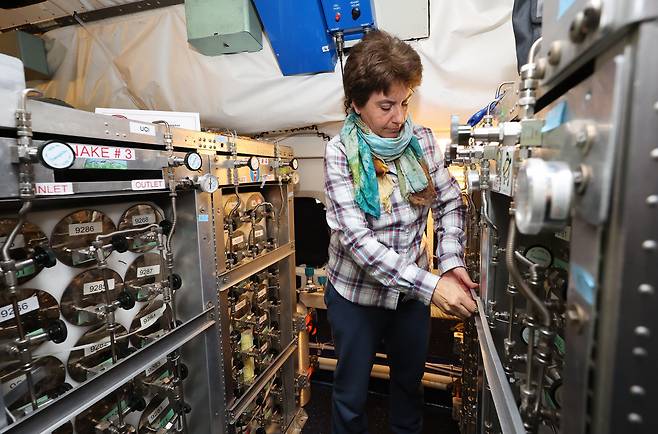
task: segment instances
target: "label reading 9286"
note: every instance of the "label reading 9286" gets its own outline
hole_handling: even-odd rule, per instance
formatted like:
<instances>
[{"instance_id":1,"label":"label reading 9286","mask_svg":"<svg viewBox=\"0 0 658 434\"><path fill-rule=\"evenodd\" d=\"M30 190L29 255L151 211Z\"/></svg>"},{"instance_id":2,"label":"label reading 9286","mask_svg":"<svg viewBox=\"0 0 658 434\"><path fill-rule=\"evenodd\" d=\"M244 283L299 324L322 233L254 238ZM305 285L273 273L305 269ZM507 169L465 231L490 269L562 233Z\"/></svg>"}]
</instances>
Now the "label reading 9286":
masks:
<instances>
[{"instance_id":1,"label":"label reading 9286","mask_svg":"<svg viewBox=\"0 0 658 434\"><path fill-rule=\"evenodd\" d=\"M97 222L79 223L73 224L69 224L69 236L78 236L91 234L102 233L102 222Z\"/></svg>"}]
</instances>

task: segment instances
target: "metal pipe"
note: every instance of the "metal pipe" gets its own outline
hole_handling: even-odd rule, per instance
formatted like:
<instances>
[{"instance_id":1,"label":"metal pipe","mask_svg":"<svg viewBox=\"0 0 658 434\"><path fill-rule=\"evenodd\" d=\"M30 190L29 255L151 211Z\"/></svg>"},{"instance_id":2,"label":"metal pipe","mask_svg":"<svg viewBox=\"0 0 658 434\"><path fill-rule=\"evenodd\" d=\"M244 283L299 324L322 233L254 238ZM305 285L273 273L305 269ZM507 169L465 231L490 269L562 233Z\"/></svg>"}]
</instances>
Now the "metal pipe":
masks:
<instances>
[{"instance_id":1,"label":"metal pipe","mask_svg":"<svg viewBox=\"0 0 658 434\"><path fill-rule=\"evenodd\" d=\"M32 201L28 200L24 201L18 213L19 218L17 223L10 233L5 242L2 249L2 255L3 261L9 261L11 260L9 251L10 247L13 243L21 227L25 222L26 218L25 217L27 213L32 207Z\"/></svg>"},{"instance_id":2,"label":"metal pipe","mask_svg":"<svg viewBox=\"0 0 658 434\"><path fill-rule=\"evenodd\" d=\"M484 218L486 223L498 234L499 229L493 222L489 214L490 190L486 189L481 190L482 208L482 214Z\"/></svg>"},{"instance_id":3,"label":"metal pipe","mask_svg":"<svg viewBox=\"0 0 658 434\"><path fill-rule=\"evenodd\" d=\"M515 81L503 81L499 86L497 89L495 96L496 99L499 98L502 88L507 85L511 85L515 84Z\"/></svg>"},{"instance_id":4,"label":"metal pipe","mask_svg":"<svg viewBox=\"0 0 658 434\"><path fill-rule=\"evenodd\" d=\"M534 63L534 60L536 56L536 53L540 46L543 38L539 37L531 46L529 51L527 64L528 63L529 64Z\"/></svg>"},{"instance_id":5,"label":"metal pipe","mask_svg":"<svg viewBox=\"0 0 658 434\"><path fill-rule=\"evenodd\" d=\"M453 384L454 379L448 376L429 373L425 372L421 381L423 386L441 390L447 390L448 386ZM371 373L371 378L390 379L390 368L387 366L374 364ZM338 360L330 358L320 357L318 358L319 368L324 370L335 371Z\"/></svg>"},{"instance_id":6,"label":"metal pipe","mask_svg":"<svg viewBox=\"0 0 658 434\"><path fill-rule=\"evenodd\" d=\"M522 294L531 304L535 309L539 315L542 325L548 328L551 324L550 314L547 308L538 296L532 290L525 281L521 275L516 263L515 257L516 231L516 226L514 216L512 213L510 220L506 250L506 264L510 275Z\"/></svg>"},{"instance_id":7,"label":"metal pipe","mask_svg":"<svg viewBox=\"0 0 658 434\"><path fill-rule=\"evenodd\" d=\"M107 234L103 234L96 236L96 240L100 241L100 240L112 237L116 235L121 235L135 233L141 233L146 232L153 228L157 228L160 226L157 224L150 224L147 226L143 227L126 229L122 230L118 230Z\"/></svg>"}]
</instances>

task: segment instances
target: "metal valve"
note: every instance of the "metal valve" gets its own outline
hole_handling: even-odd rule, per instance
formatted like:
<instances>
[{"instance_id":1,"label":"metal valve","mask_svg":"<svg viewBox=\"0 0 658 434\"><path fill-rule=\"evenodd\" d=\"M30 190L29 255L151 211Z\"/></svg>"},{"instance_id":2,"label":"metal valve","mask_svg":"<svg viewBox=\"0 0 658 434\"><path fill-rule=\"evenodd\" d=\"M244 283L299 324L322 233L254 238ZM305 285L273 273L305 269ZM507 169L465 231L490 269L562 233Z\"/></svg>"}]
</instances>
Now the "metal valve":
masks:
<instances>
[{"instance_id":1,"label":"metal valve","mask_svg":"<svg viewBox=\"0 0 658 434\"><path fill-rule=\"evenodd\" d=\"M66 325L63 321L58 319L53 322L46 330L46 333L50 341L56 344L60 344L66 340L68 333Z\"/></svg>"},{"instance_id":2,"label":"metal valve","mask_svg":"<svg viewBox=\"0 0 658 434\"><path fill-rule=\"evenodd\" d=\"M125 291L121 293L120 293L117 298L118 306L125 310L129 310L132 309L135 305L135 299L129 292Z\"/></svg>"}]
</instances>

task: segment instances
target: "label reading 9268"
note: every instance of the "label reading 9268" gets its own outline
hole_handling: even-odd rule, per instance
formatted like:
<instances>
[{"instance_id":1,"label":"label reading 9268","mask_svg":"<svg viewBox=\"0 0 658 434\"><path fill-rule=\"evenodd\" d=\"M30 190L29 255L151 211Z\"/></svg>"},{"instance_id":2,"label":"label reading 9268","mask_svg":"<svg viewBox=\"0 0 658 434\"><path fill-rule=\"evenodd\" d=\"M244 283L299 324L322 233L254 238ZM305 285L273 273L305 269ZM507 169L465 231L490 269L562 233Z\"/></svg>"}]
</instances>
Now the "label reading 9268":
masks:
<instances>
[{"instance_id":1,"label":"label reading 9268","mask_svg":"<svg viewBox=\"0 0 658 434\"><path fill-rule=\"evenodd\" d=\"M145 214L143 215L136 215L132 217L132 224L135 226L147 224L152 224L156 222L155 214Z\"/></svg>"}]
</instances>

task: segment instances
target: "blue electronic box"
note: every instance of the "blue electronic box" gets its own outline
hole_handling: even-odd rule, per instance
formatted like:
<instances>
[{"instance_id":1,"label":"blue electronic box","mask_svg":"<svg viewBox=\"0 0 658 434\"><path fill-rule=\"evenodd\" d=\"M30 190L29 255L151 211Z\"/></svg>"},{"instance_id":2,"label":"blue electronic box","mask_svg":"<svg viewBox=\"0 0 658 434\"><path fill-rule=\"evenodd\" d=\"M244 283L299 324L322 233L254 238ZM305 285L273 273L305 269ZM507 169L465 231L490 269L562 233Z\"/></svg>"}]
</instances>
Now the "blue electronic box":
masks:
<instances>
[{"instance_id":1,"label":"blue electronic box","mask_svg":"<svg viewBox=\"0 0 658 434\"><path fill-rule=\"evenodd\" d=\"M362 38L364 27L374 27L373 7L370 0L366 1L355 0L347 1L301 0L253 0L282 72L286 76L299 74L325 72L333 72L337 61L336 45L333 34L342 30L345 40Z\"/></svg>"}]
</instances>

